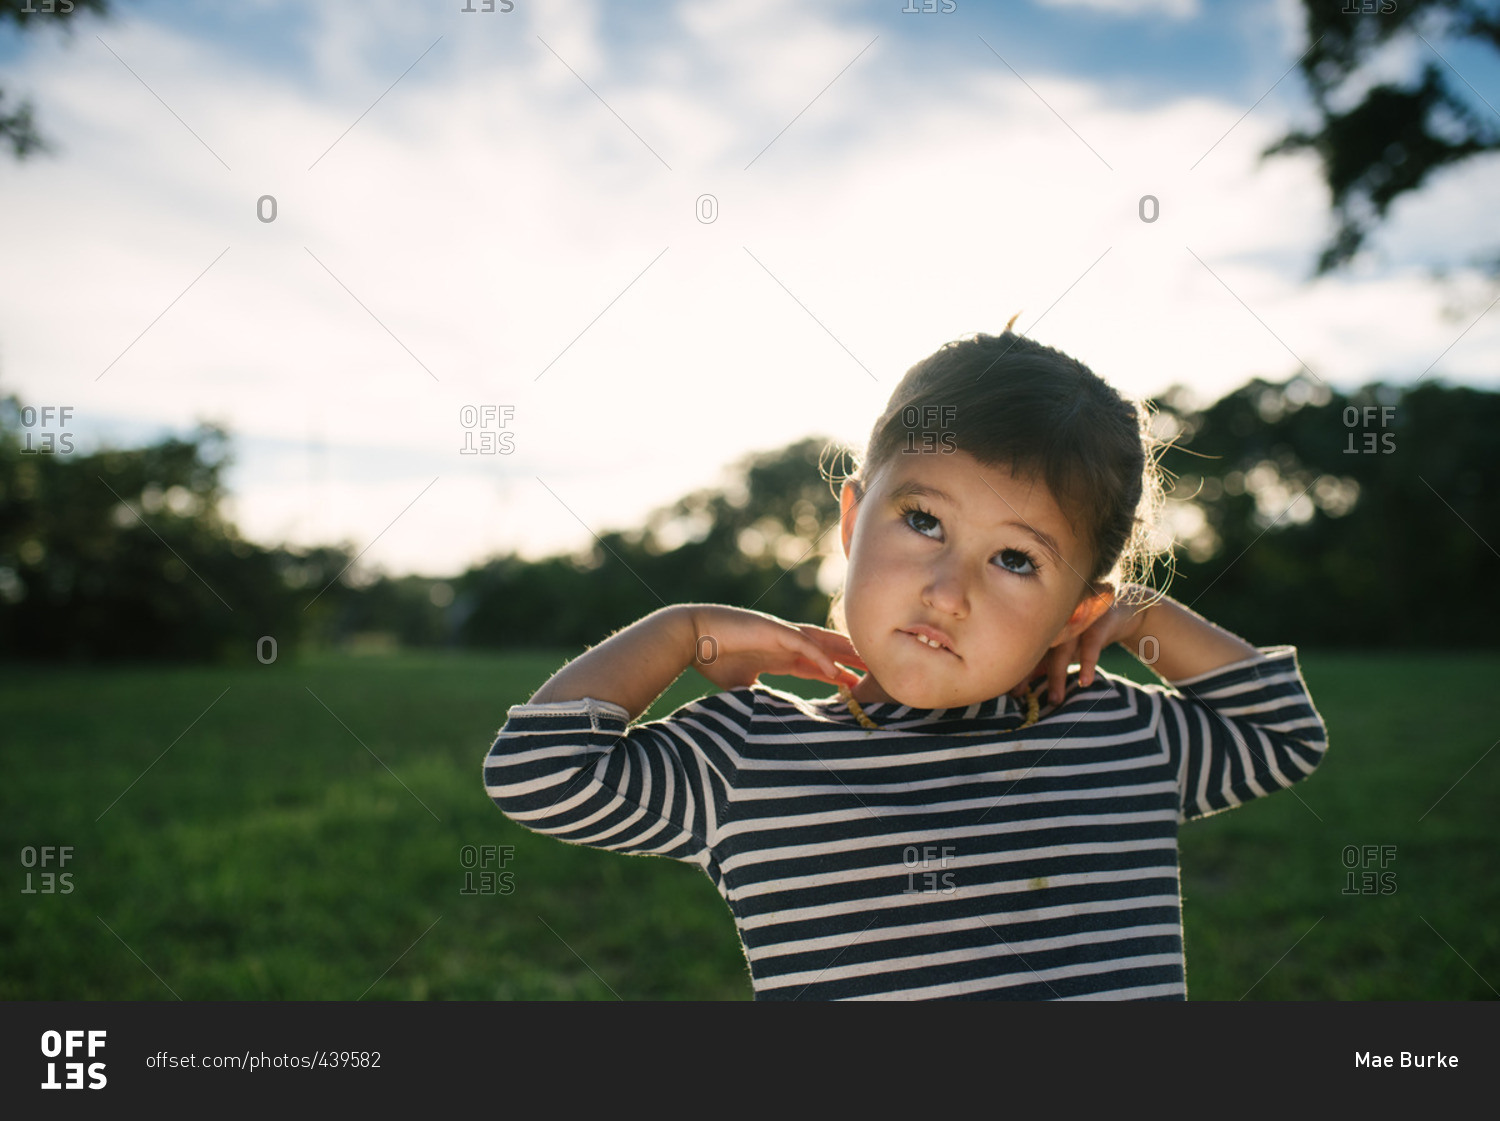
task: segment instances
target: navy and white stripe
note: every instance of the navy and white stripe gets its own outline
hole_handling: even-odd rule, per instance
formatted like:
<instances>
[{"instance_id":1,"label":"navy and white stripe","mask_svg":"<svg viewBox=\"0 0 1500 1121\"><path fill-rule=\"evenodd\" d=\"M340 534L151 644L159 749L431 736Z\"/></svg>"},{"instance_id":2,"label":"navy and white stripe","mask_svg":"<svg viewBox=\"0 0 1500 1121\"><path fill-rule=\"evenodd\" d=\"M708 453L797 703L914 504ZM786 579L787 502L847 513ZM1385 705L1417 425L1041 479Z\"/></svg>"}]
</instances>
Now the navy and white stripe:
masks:
<instances>
[{"instance_id":1,"label":"navy and white stripe","mask_svg":"<svg viewBox=\"0 0 1500 1121\"><path fill-rule=\"evenodd\" d=\"M959 709L919 710L890 702L864 706L880 730L861 728L836 696L811 702L761 684L713 694L678 709L666 718L627 728L628 712L596 699L512 707L482 767L486 792L510 818L531 829L570 842L623 852L673 857L702 866L731 906L758 999L1186 999L1176 827L1290 784L1312 772L1326 751L1326 730L1302 679L1294 647L1283 646L1169 686L1138 684L1100 670L1086 689L1071 675L1066 700L1027 729L1008 695Z\"/></svg>"}]
</instances>

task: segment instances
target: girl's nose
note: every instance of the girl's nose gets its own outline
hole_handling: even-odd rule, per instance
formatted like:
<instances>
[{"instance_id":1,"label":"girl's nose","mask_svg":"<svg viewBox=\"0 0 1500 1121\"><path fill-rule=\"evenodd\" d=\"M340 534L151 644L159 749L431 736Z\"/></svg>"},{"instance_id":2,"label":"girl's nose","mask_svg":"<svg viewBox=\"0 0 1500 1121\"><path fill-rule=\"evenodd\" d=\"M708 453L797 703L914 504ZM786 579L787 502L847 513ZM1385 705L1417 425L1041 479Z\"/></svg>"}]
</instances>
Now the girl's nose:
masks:
<instances>
[{"instance_id":1,"label":"girl's nose","mask_svg":"<svg viewBox=\"0 0 1500 1121\"><path fill-rule=\"evenodd\" d=\"M967 612L967 593L965 585L965 577L960 564L952 560L939 561L931 572L924 593L924 601L936 610L956 615L961 615Z\"/></svg>"}]
</instances>

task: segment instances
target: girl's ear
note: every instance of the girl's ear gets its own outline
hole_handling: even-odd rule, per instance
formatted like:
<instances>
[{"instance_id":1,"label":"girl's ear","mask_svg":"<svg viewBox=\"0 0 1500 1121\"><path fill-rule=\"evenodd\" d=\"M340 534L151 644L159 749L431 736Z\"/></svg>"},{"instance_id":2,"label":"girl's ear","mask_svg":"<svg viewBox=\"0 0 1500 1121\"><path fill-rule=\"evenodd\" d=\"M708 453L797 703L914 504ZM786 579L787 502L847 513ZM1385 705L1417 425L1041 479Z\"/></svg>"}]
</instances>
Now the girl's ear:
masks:
<instances>
[{"instance_id":1,"label":"girl's ear","mask_svg":"<svg viewBox=\"0 0 1500 1121\"><path fill-rule=\"evenodd\" d=\"M848 558L859 503L863 496L863 488L859 480L850 478L845 480L842 486L840 495L841 509L841 532L844 554Z\"/></svg>"},{"instance_id":2,"label":"girl's ear","mask_svg":"<svg viewBox=\"0 0 1500 1121\"><path fill-rule=\"evenodd\" d=\"M1085 595L1075 608L1062 633L1065 638L1075 637L1087 629L1112 606L1116 595L1115 588L1109 582L1098 586L1095 592Z\"/></svg>"}]
</instances>

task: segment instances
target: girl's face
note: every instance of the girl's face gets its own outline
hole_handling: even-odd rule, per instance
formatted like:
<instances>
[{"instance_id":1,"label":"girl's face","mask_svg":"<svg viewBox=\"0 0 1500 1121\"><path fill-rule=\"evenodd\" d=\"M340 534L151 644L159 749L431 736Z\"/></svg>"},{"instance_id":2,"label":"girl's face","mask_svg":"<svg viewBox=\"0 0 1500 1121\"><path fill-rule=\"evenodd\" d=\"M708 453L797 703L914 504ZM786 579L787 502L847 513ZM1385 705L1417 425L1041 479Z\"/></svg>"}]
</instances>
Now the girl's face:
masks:
<instances>
[{"instance_id":1,"label":"girl's face","mask_svg":"<svg viewBox=\"0 0 1500 1121\"><path fill-rule=\"evenodd\" d=\"M870 673L852 693L859 702L895 701L916 708L961 707L1006 693L1027 679L1048 649L1085 630L1110 604L1109 594L1085 598L1088 546L1077 537L1044 483L1016 479L1004 468L983 466L965 451L899 454L875 476L858 502L848 481L842 492L842 536L848 562L843 607L849 635ZM942 649L923 643L916 632L939 641Z\"/></svg>"}]
</instances>

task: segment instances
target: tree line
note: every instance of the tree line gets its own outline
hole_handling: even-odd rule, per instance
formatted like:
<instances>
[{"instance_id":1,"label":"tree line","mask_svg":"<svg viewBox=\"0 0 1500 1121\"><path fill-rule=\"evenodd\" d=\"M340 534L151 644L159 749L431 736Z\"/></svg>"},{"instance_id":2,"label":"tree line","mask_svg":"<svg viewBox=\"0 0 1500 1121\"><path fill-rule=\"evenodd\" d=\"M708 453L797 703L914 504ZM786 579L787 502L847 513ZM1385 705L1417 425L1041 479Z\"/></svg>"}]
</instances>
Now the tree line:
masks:
<instances>
[{"instance_id":1,"label":"tree line","mask_svg":"<svg viewBox=\"0 0 1500 1121\"><path fill-rule=\"evenodd\" d=\"M387 576L361 569L349 544L301 548L249 542L221 512L231 440L226 430L210 425L139 448L66 453L37 448L35 416L14 396L0 400L0 658L31 661L236 660L277 652L357 646L478 649L581 648L668 602L719 602L753 608L799 622L826 623L830 596L817 577L830 549L838 549L838 498L827 476L840 460L833 442L814 436L737 462L725 486L695 491L652 513L644 526L604 531L583 551L530 560L508 552L445 579ZM1252 642L1354 648L1494 646L1493 620L1500 618L1500 392L1428 381L1405 387L1374 383L1346 395L1300 376L1279 384L1257 379L1204 407L1178 386L1149 402L1166 447L1159 460L1170 481L1163 523L1176 540L1172 565L1157 567L1148 581Z\"/></svg>"}]
</instances>

